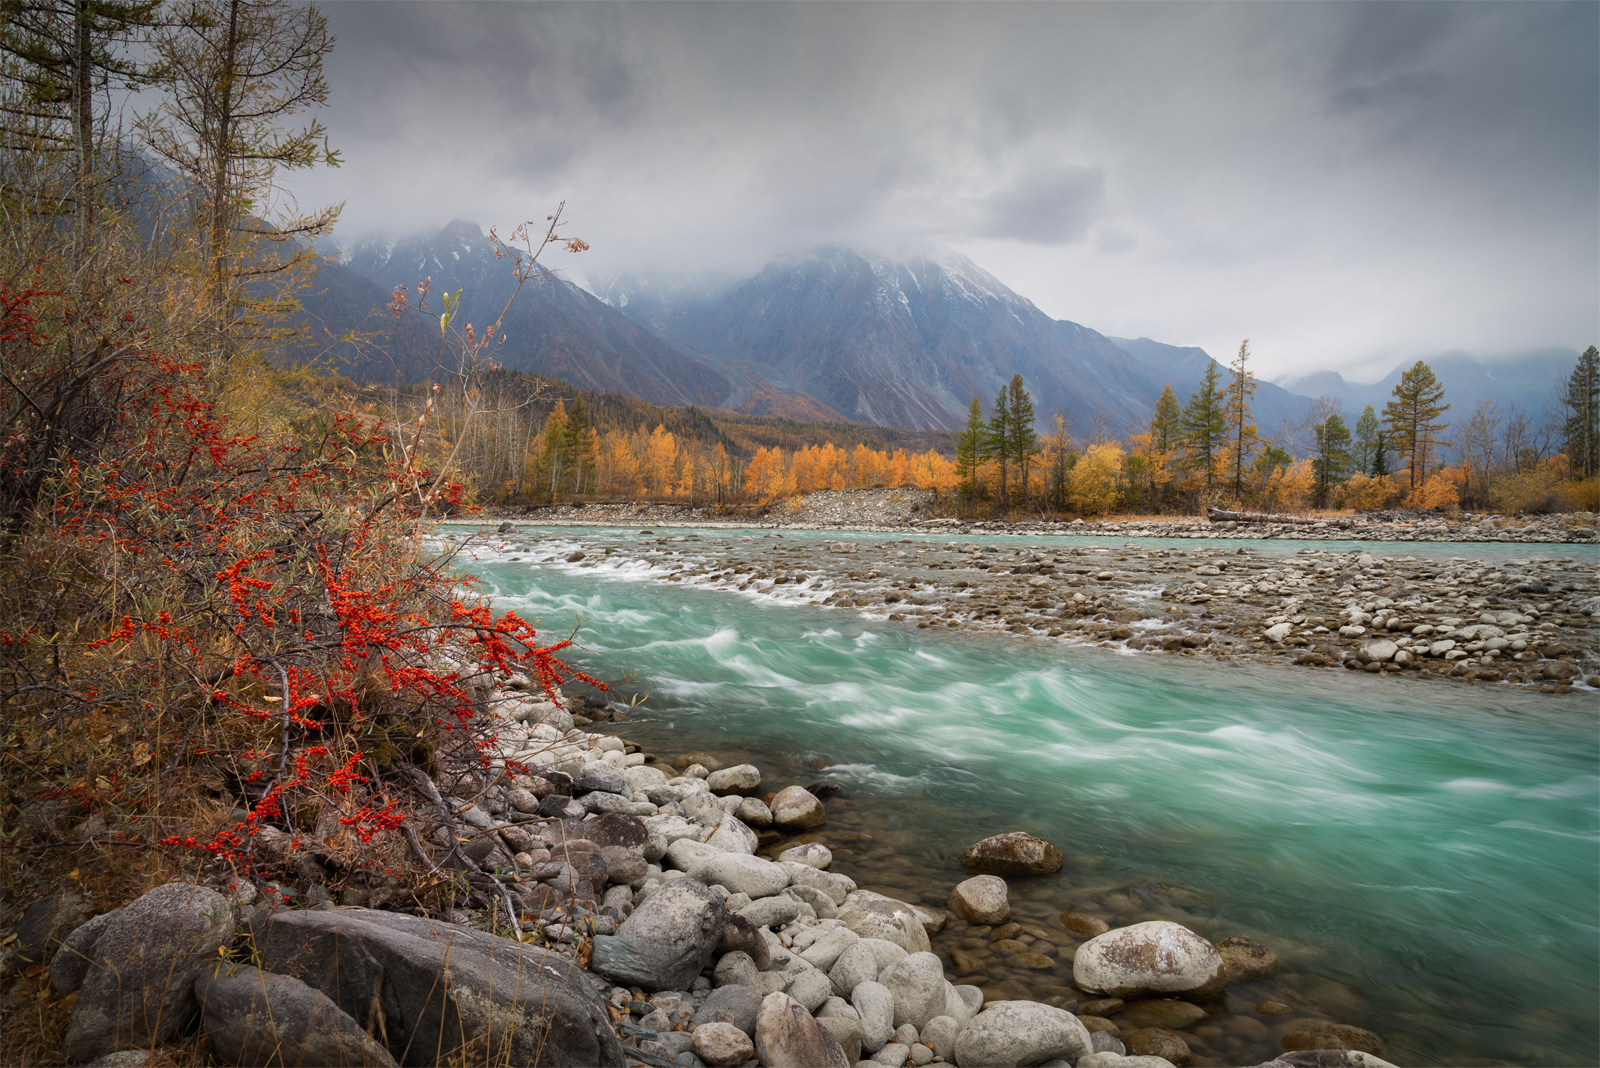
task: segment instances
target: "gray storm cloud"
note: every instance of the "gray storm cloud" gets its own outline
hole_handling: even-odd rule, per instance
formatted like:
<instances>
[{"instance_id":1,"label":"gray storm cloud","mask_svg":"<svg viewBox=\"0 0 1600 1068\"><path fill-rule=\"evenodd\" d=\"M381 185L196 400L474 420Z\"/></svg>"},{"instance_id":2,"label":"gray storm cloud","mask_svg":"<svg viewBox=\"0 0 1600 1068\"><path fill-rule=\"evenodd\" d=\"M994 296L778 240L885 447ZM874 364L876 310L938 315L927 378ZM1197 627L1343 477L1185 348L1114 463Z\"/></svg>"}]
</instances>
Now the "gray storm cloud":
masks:
<instances>
[{"instance_id":1,"label":"gray storm cloud","mask_svg":"<svg viewBox=\"0 0 1600 1068\"><path fill-rule=\"evenodd\" d=\"M294 180L301 202L348 201L342 234L421 231L460 216L499 225L545 214L560 199L592 248L583 269L753 270L775 254L828 241L886 250L934 242L958 248L1051 314L1107 331L1230 352L1248 335L1267 373L1382 364L1456 348L1489 355L1555 344L1582 348L1600 336L1600 106L1600 6L1592 4L1219 4L1061 5L345 3L326 5L340 44L328 67L334 97L325 119L347 165Z\"/></svg>"}]
</instances>

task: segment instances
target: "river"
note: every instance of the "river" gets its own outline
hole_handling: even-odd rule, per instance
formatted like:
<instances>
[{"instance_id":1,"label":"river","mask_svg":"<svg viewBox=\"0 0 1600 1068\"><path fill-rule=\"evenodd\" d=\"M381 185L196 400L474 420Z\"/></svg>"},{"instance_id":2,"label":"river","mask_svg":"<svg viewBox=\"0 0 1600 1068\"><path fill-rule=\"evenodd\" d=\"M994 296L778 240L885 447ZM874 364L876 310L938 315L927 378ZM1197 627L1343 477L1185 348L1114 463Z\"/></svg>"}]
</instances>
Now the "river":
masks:
<instances>
[{"instance_id":1,"label":"river","mask_svg":"<svg viewBox=\"0 0 1600 1068\"><path fill-rule=\"evenodd\" d=\"M1185 889L1191 926L1211 939L1239 933L1271 944L1286 962L1277 986L1331 1017L1383 1034L1398 1064L1504 1063L1562 1065L1599 1063L1600 744L1593 693L1549 695L1492 685L1467 685L1069 647L1017 637L934 631L771 597L665 581L665 571L636 562L588 567L538 559L570 545L628 545L636 529L544 529L555 540L498 537L474 546L462 561L501 608L516 609L554 635L580 624L578 664L648 698L625 724L624 735L668 756L697 747L757 763L773 787L825 777L841 782L899 858L900 878L868 850L861 857L930 906L962 875L954 857L979 837L1020 828L1057 843L1069 858L1061 872L1012 891L1041 911L1131 900L1116 888L1154 883ZM1571 547L1405 544L1404 553L1446 556L1571 555ZM1252 542L1256 552L1295 552L1300 543ZM839 536L785 530L786 539Z\"/></svg>"}]
</instances>

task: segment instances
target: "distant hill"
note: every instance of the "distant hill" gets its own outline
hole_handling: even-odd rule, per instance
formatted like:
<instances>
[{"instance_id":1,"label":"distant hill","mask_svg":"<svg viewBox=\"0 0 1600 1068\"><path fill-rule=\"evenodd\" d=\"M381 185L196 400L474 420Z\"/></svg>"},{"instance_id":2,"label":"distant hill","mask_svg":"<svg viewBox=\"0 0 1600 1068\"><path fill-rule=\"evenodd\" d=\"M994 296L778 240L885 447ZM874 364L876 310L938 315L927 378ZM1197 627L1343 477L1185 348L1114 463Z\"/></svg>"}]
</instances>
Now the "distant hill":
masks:
<instances>
[{"instance_id":1,"label":"distant hill","mask_svg":"<svg viewBox=\"0 0 1600 1068\"><path fill-rule=\"evenodd\" d=\"M1185 402L1190 393L1198 389L1208 363L1218 363L1223 381L1229 376L1227 366L1217 361L1201 348L1172 346L1144 338L1135 339L1109 338L1112 342L1131 354L1154 373L1165 384L1170 384L1180 403ZM1252 405L1252 414L1261 433L1271 438L1285 420L1296 421L1302 419L1311 407L1310 398L1326 391L1288 390L1268 381L1259 381Z\"/></svg>"},{"instance_id":2,"label":"distant hill","mask_svg":"<svg viewBox=\"0 0 1600 1068\"><path fill-rule=\"evenodd\" d=\"M1451 405L1447 420L1465 419L1482 401L1492 401L1502 409L1520 408L1537 420L1559 385L1571 374L1580 353L1572 349L1542 349L1503 360L1487 361L1457 352L1424 359L1445 387L1445 401ZM1399 363L1381 382L1368 384L1346 382L1337 372L1323 371L1306 376L1278 378L1277 384L1293 392L1310 396L1329 394L1339 397L1348 415L1357 415L1370 403L1380 414L1404 372L1415 365L1415 359Z\"/></svg>"}]
</instances>

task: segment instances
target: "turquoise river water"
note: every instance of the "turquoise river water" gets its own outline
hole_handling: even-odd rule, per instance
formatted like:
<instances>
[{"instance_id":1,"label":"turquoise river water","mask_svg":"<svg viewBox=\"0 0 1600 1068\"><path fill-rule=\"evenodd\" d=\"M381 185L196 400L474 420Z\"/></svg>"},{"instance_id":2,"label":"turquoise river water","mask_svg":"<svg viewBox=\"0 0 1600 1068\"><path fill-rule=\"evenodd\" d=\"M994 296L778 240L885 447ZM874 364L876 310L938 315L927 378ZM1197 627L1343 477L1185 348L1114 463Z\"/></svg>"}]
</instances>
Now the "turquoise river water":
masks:
<instances>
[{"instance_id":1,"label":"turquoise river water","mask_svg":"<svg viewBox=\"0 0 1600 1068\"><path fill-rule=\"evenodd\" d=\"M1292 971L1354 1022L1386 1036L1400 1065L1490 1063L1589 1065L1599 1064L1600 744L1593 693L1552 696L1509 689L1066 647L1030 639L930 631L834 610L667 582L643 565L615 569L536 562L528 547L490 538L462 560L502 608L517 609L554 634L581 620L579 665L650 698L628 718L625 735L667 754L699 747L752 758L775 785L817 780L819 763L882 823L904 832L897 852L948 886L962 876L954 857L977 837L1022 828L1063 846L1069 862L1039 894L1153 881L1185 887L1210 903L1206 935L1245 934L1273 944ZM539 548L630 544L637 530L550 529ZM1404 553L1473 557L1538 554L1542 546L1404 545ZM1294 552L1300 543L1252 542L1256 552ZM788 539L840 536L784 531Z\"/></svg>"}]
</instances>

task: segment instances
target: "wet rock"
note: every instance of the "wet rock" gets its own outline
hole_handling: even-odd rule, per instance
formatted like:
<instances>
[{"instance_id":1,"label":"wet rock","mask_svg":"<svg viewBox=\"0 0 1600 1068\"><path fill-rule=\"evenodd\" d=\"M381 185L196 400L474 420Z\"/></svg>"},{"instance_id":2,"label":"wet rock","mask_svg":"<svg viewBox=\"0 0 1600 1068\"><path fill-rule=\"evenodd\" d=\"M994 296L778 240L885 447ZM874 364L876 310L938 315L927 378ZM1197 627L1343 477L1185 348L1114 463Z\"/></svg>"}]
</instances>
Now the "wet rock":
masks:
<instances>
[{"instance_id":1,"label":"wet rock","mask_svg":"<svg viewBox=\"0 0 1600 1068\"><path fill-rule=\"evenodd\" d=\"M305 1066L360 1064L386 1068L397 1063L390 1051L372 1039L353 1018L321 992L294 978L217 960L203 968L193 987L202 1010L204 1031L215 1055L227 1064Z\"/></svg>"},{"instance_id":2,"label":"wet rock","mask_svg":"<svg viewBox=\"0 0 1600 1068\"><path fill-rule=\"evenodd\" d=\"M1064 859L1061 851L1053 845L1026 832L1011 832L980 840L961 855L960 862L966 868L988 874L1003 875L1031 875L1046 874L1059 870Z\"/></svg>"},{"instance_id":3,"label":"wet rock","mask_svg":"<svg viewBox=\"0 0 1600 1068\"><path fill-rule=\"evenodd\" d=\"M851 1068L840 1045L830 1032L816 1021L806 1009L790 996L781 992L771 994L764 998L757 1018L754 1046L757 1057L764 1068Z\"/></svg>"},{"instance_id":4,"label":"wet rock","mask_svg":"<svg viewBox=\"0 0 1600 1068\"><path fill-rule=\"evenodd\" d=\"M741 822L753 828L766 828L772 825L773 821L772 813L768 806L758 799L746 797L742 799L734 813Z\"/></svg>"},{"instance_id":5,"label":"wet rock","mask_svg":"<svg viewBox=\"0 0 1600 1068\"><path fill-rule=\"evenodd\" d=\"M1075 1061L1093 1052L1090 1035L1076 1017L1062 1009L1040 1003L1021 1001L998 1002L975 1016L960 1032L955 1043L955 1062L965 1066L1007 1066L1030 1065L1057 1058Z\"/></svg>"},{"instance_id":6,"label":"wet rock","mask_svg":"<svg viewBox=\"0 0 1600 1068\"><path fill-rule=\"evenodd\" d=\"M1183 996L1202 1001L1220 992L1229 981L1221 956L1213 945L1181 925L1166 921L1150 921L1116 929L1098 936L1078 948L1074 961L1074 981L1083 989L1125 999L1153 994Z\"/></svg>"},{"instance_id":7,"label":"wet rock","mask_svg":"<svg viewBox=\"0 0 1600 1068\"><path fill-rule=\"evenodd\" d=\"M950 909L971 923L992 925L1003 923L1009 919L1012 911L1007 896L1007 886L1004 880L994 875L979 875L961 882L952 890L947 903Z\"/></svg>"},{"instance_id":8,"label":"wet rock","mask_svg":"<svg viewBox=\"0 0 1600 1068\"><path fill-rule=\"evenodd\" d=\"M706 782L711 792L720 795L734 794L747 795L757 792L761 784L761 777L758 769L748 763L714 771L708 775Z\"/></svg>"},{"instance_id":9,"label":"wet rock","mask_svg":"<svg viewBox=\"0 0 1600 1068\"><path fill-rule=\"evenodd\" d=\"M1121 1030L1116 1022L1100 1015L1089 1013L1078 1013L1077 1018L1091 1034L1104 1032L1120 1039Z\"/></svg>"},{"instance_id":10,"label":"wet rock","mask_svg":"<svg viewBox=\"0 0 1600 1068\"><path fill-rule=\"evenodd\" d=\"M1170 1031L1156 1028L1145 1028L1126 1034L1123 1039L1132 1055L1162 1058L1181 1068L1193 1062L1193 1054L1183 1036Z\"/></svg>"},{"instance_id":11,"label":"wet rock","mask_svg":"<svg viewBox=\"0 0 1600 1068\"><path fill-rule=\"evenodd\" d=\"M1193 1003L1174 999L1148 999L1131 1002L1120 1015L1118 1021L1120 1027L1130 1029L1155 1028L1170 1030L1180 1030L1191 1026L1207 1016L1206 1011Z\"/></svg>"},{"instance_id":12,"label":"wet rock","mask_svg":"<svg viewBox=\"0 0 1600 1068\"><path fill-rule=\"evenodd\" d=\"M701 860L688 869L689 878L707 885L720 884L733 893L747 893L752 898L761 898L776 895L789 885L790 876L786 868L765 859L741 853L720 853Z\"/></svg>"},{"instance_id":13,"label":"wet rock","mask_svg":"<svg viewBox=\"0 0 1600 1068\"><path fill-rule=\"evenodd\" d=\"M812 842L786 849L776 857L779 863L789 862L802 864L820 870L825 870L830 867L833 859L832 854L828 847L818 842Z\"/></svg>"},{"instance_id":14,"label":"wet rock","mask_svg":"<svg viewBox=\"0 0 1600 1068\"><path fill-rule=\"evenodd\" d=\"M235 927L230 901L213 890L176 881L153 889L128 905L105 915L83 939L69 938L57 955L70 953L87 961L87 967L63 962L60 972L65 980L81 977L62 1049L72 1061L87 1062L119 1050L159 1043L183 1025L195 1009L193 985L205 961L231 940Z\"/></svg>"},{"instance_id":15,"label":"wet rock","mask_svg":"<svg viewBox=\"0 0 1600 1068\"><path fill-rule=\"evenodd\" d=\"M1288 1052L1315 1050L1353 1050L1383 1058L1390 1056L1386 1041L1373 1032L1351 1025L1312 1019L1290 1022L1288 1031L1280 1041L1281 1048Z\"/></svg>"},{"instance_id":16,"label":"wet rock","mask_svg":"<svg viewBox=\"0 0 1600 1068\"><path fill-rule=\"evenodd\" d=\"M715 772L723 769L724 765L722 761L707 753L700 751L692 751L679 755L673 762L673 767L680 770L686 769L697 764L703 766L709 772Z\"/></svg>"},{"instance_id":17,"label":"wet rock","mask_svg":"<svg viewBox=\"0 0 1600 1068\"><path fill-rule=\"evenodd\" d=\"M945 1015L945 983L942 964L938 956L930 952L913 953L882 970L876 981L890 991L895 1003L893 1025L897 1028L907 1023L919 1029L935 1016Z\"/></svg>"},{"instance_id":18,"label":"wet rock","mask_svg":"<svg viewBox=\"0 0 1600 1068\"><path fill-rule=\"evenodd\" d=\"M1230 981L1248 981L1276 974L1281 968L1281 961L1271 949L1252 940L1237 936L1224 939L1216 944L1216 948L1223 960Z\"/></svg>"},{"instance_id":19,"label":"wet rock","mask_svg":"<svg viewBox=\"0 0 1600 1068\"><path fill-rule=\"evenodd\" d=\"M741 1064L755 1056L754 1044L746 1032L730 1023L722 1022L708 1022L695 1027L692 1033L692 1047L694 1052L704 1063L712 1068L729 1068Z\"/></svg>"},{"instance_id":20,"label":"wet rock","mask_svg":"<svg viewBox=\"0 0 1600 1068\"><path fill-rule=\"evenodd\" d=\"M812 794L800 786L790 786L779 792L770 805L773 825L778 830L792 833L819 826L826 822L826 813L821 802Z\"/></svg>"},{"instance_id":21,"label":"wet rock","mask_svg":"<svg viewBox=\"0 0 1600 1068\"><path fill-rule=\"evenodd\" d=\"M1086 1015L1100 1017L1110 1017L1120 1012L1126 1007L1126 1003L1121 999L1115 998L1101 998L1084 1003L1079 1008L1080 1015Z\"/></svg>"},{"instance_id":22,"label":"wet rock","mask_svg":"<svg viewBox=\"0 0 1600 1068\"><path fill-rule=\"evenodd\" d=\"M676 879L656 887L618 929L616 936L594 936L591 970L618 983L650 990L684 990L710 962L723 933L726 915L720 900L702 884L692 879Z\"/></svg>"},{"instance_id":23,"label":"wet rock","mask_svg":"<svg viewBox=\"0 0 1600 1068\"><path fill-rule=\"evenodd\" d=\"M840 908L838 918L850 929L865 939L882 939L898 945L909 953L926 952L931 948L931 943L915 909L905 902L869 891L857 890L846 897Z\"/></svg>"},{"instance_id":24,"label":"wet rock","mask_svg":"<svg viewBox=\"0 0 1600 1068\"><path fill-rule=\"evenodd\" d=\"M1363 663L1383 663L1393 660L1398 648L1397 644L1392 640L1375 638L1364 641L1355 653L1356 659Z\"/></svg>"},{"instance_id":25,"label":"wet rock","mask_svg":"<svg viewBox=\"0 0 1600 1068\"><path fill-rule=\"evenodd\" d=\"M1098 917L1080 912L1069 912L1062 915L1060 919L1065 928L1081 938L1089 939L1105 933L1111 929L1109 924Z\"/></svg>"}]
</instances>

